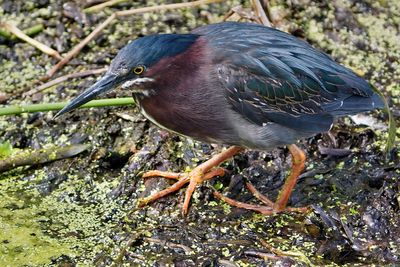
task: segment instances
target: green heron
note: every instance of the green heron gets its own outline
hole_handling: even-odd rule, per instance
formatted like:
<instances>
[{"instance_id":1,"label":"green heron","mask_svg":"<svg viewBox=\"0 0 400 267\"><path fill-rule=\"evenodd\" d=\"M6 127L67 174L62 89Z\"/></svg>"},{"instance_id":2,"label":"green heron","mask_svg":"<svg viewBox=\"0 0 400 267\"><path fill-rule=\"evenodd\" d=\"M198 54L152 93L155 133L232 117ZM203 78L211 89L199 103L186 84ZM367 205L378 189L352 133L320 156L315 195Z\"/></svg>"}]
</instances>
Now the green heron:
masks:
<instances>
[{"instance_id":1,"label":"green heron","mask_svg":"<svg viewBox=\"0 0 400 267\"><path fill-rule=\"evenodd\" d=\"M246 148L262 150L270 150L278 146L287 145L292 155L292 169L274 203L260 195L254 188L250 188L266 204L261 211L266 214L284 211L292 191L299 175L304 168L305 153L294 144L297 140L330 130L335 117L359 113L383 107L383 101L371 88L365 80L305 42L279 30L251 23L224 22L200 27L187 34L161 34L142 37L131 42L123 48L113 60L106 74L92 86L74 99L55 116L61 115L78 107L99 95L120 86L132 93L145 116L157 125L170 131L205 142L218 143L231 146L195 168L189 173L184 174L156 171L148 171L143 177L156 176L179 180L170 187L141 200L141 204L146 204L177 190L188 183L182 213L187 214L190 198L196 186L206 180L224 173L218 165ZM243 208L258 209L256 205L247 204L224 198L229 203Z\"/></svg>"}]
</instances>

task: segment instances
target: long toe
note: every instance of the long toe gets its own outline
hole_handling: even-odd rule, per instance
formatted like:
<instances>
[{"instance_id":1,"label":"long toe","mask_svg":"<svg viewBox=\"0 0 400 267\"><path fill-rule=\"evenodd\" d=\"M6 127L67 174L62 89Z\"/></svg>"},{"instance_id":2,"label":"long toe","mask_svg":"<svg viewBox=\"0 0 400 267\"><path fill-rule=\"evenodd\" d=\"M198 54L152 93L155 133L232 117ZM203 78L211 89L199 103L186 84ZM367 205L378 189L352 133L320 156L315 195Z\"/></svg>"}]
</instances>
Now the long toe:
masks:
<instances>
[{"instance_id":1,"label":"long toe","mask_svg":"<svg viewBox=\"0 0 400 267\"><path fill-rule=\"evenodd\" d=\"M177 191L190 181L187 175L186 176L182 176L178 181L171 186L163 190L153 194L149 196L138 200L138 206L141 207L145 206L167 195Z\"/></svg>"},{"instance_id":2,"label":"long toe","mask_svg":"<svg viewBox=\"0 0 400 267\"><path fill-rule=\"evenodd\" d=\"M185 198L182 210L182 215L187 215L189 206L190 200L198 184L201 184L203 181L211 179L216 176L223 176L225 172L224 169L219 167L211 170L205 173L202 173L200 166L194 169L188 173L182 173L166 172L155 170L146 172L142 177L144 178L155 177L162 177L162 178L178 180L178 181L169 187L163 190L141 199L140 198L138 202L138 206L142 207L159 199L167 195L175 192L182 188L185 184L189 183L188 187L185 194Z\"/></svg>"},{"instance_id":3,"label":"long toe","mask_svg":"<svg viewBox=\"0 0 400 267\"><path fill-rule=\"evenodd\" d=\"M190 201L191 198L197 186L205 181L217 176L223 176L225 172L223 168L217 168L210 171L204 174L201 170L199 165L199 167L194 169L189 175L190 182L188 187L185 193L185 197L182 209L182 212L183 216L186 216L188 212Z\"/></svg>"}]
</instances>

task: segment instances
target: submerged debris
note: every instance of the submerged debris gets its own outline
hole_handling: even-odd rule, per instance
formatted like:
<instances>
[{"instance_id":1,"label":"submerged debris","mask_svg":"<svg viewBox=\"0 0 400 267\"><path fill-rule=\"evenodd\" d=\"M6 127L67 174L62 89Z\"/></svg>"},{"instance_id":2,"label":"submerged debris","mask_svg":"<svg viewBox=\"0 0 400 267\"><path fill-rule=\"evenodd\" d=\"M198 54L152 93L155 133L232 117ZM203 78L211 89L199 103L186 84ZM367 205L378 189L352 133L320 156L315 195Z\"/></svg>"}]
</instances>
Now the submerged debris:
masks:
<instances>
[{"instance_id":1,"label":"submerged debris","mask_svg":"<svg viewBox=\"0 0 400 267\"><path fill-rule=\"evenodd\" d=\"M36 165L46 163L53 161L75 156L81 153L89 148L89 145L74 145L63 147L50 147L42 149L35 151L17 151L10 155L5 158L0 158L0 173L10 170L17 167L29 165Z\"/></svg>"}]
</instances>

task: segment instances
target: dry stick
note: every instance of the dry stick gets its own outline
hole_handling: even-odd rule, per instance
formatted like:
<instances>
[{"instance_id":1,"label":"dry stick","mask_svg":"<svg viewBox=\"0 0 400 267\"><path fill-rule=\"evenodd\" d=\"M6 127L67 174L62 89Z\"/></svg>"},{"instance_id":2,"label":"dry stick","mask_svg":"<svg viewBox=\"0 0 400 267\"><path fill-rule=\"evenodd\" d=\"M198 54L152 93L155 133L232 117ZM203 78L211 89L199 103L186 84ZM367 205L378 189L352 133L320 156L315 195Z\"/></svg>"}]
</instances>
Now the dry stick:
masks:
<instances>
[{"instance_id":1,"label":"dry stick","mask_svg":"<svg viewBox=\"0 0 400 267\"><path fill-rule=\"evenodd\" d=\"M59 53L55 50L43 44L32 38L27 35L14 25L10 23L4 22L0 23L0 27L5 28L5 29L13 34L20 39L26 42L40 50L45 53L60 60L62 60L62 58Z\"/></svg>"},{"instance_id":2,"label":"dry stick","mask_svg":"<svg viewBox=\"0 0 400 267\"><path fill-rule=\"evenodd\" d=\"M106 68L101 68L99 69L87 70L70 74L65 75L52 80L46 83L41 85L36 88L29 91L24 94L24 96L30 96L37 93L42 91L48 88L73 78L78 78L87 76L91 75L95 75L103 73L108 69Z\"/></svg>"},{"instance_id":3,"label":"dry stick","mask_svg":"<svg viewBox=\"0 0 400 267\"><path fill-rule=\"evenodd\" d=\"M271 11L269 0L263 0L263 9L262 9L267 17L271 24L274 25L274 21L272 16Z\"/></svg>"},{"instance_id":4,"label":"dry stick","mask_svg":"<svg viewBox=\"0 0 400 267\"><path fill-rule=\"evenodd\" d=\"M124 16L142 13L172 9L176 9L193 7L201 5L215 3L221 2L224 0L199 0L197 1L189 2L185 3L167 4L155 6L146 7L130 10L120 11L116 12L118 17L119 16Z\"/></svg>"},{"instance_id":5,"label":"dry stick","mask_svg":"<svg viewBox=\"0 0 400 267\"><path fill-rule=\"evenodd\" d=\"M248 11L247 11L240 5L238 6L232 7L230 11L224 16L223 21L225 21L229 19L235 14L237 14L240 18L236 21L240 21L240 19L247 19L253 21L255 21L260 24L261 22L258 17Z\"/></svg>"},{"instance_id":6,"label":"dry stick","mask_svg":"<svg viewBox=\"0 0 400 267\"><path fill-rule=\"evenodd\" d=\"M193 250L189 247L184 245L171 242L164 240L154 238L144 237L143 240L150 243L160 244L160 245L169 247L170 248L178 248L184 250L186 254L189 254L193 252Z\"/></svg>"},{"instance_id":7,"label":"dry stick","mask_svg":"<svg viewBox=\"0 0 400 267\"><path fill-rule=\"evenodd\" d=\"M38 24L23 30L23 33L29 36L31 36L43 31L44 27L42 23L40 23ZM9 40L13 40L12 41L19 39L17 37L8 31L0 28L0 36Z\"/></svg>"},{"instance_id":8,"label":"dry stick","mask_svg":"<svg viewBox=\"0 0 400 267\"><path fill-rule=\"evenodd\" d=\"M122 248L115 259L112 265L111 265L112 267L121 266L122 261L127 251L144 233L144 232L148 231L148 229L144 230L135 229L135 230L132 235L129 239L126 245L122 247ZM152 230L151 228L150 230Z\"/></svg>"},{"instance_id":9,"label":"dry stick","mask_svg":"<svg viewBox=\"0 0 400 267\"><path fill-rule=\"evenodd\" d=\"M81 49L85 46L101 32L116 16L115 12L114 14L113 14L109 17L101 24L91 33L81 42L77 45L65 55L63 59L54 66L47 74L47 78L49 78L53 76L57 70L64 66L66 64L75 56L79 53Z\"/></svg>"},{"instance_id":10,"label":"dry stick","mask_svg":"<svg viewBox=\"0 0 400 267\"><path fill-rule=\"evenodd\" d=\"M243 252L245 253L244 254L248 256L253 256L261 258L265 260L266 259L273 260L277 260L275 261L282 259L282 257L274 255L274 254L262 252L260 251L248 250Z\"/></svg>"},{"instance_id":11,"label":"dry stick","mask_svg":"<svg viewBox=\"0 0 400 267\"><path fill-rule=\"evenodd\" d=\"M65 56L62 60L55 65L47 74L47 79L53 76L57 71L71 60L75 56L79 53L81 49L101 32L107 25L111 23L111 21L118 17L148 12L165 10L172 9L184 8L197 6L205 4L216 3L224 0L199 0L193 2L173 4L155 6L151 7L147 7L130 10L123 11L119 11L114 13L101 24L90 34L81 42L77 45L69 52Z\"/></svg>"},{"instance_id":12,"label":"dry stick","mask_svg":"<svg viewBox=\"0 0 400 267\"><path fill-rule=\"evenodd\" d=\"M294 251L283 251L279 249L275 248L263 239L261 238L259 238L260 243L265 247L278 256L283 257L297 257L301 260L307 264L307 266L314 266L311 262L306 255L300 252Z\"/></svg>"},{"instance_id":13,"label":"dry stick","mask_svg":"<svg viewBox=\"0 0 400 267\"><path fill-rule=\"evenodd\" d=\"M91 7L84 9L83 11L87 13L92 13L100 10L104 8L108 7L124 2L129 1L127 0L111 0L100 4L95 5Z\"/></svg>"},{"instance_id":14,"label":"dry stick","mask_svg":"<svg viewBox=\"0 0 400 267\"><path fill-rule=\"evenodd\" d=\"M88 149L90 145L82 144L73 145L62 147L53 146L49 148L36 150L24 150L11 155L4 159L0 160L0 173L6 171L13 169L20 166L32 165L36 165L45 163L74 156Z\"/></svg>"},{"instance_id":15,"label":"dry stick","mask_svg":"<svg viewBox=\"0 0 400 267\"><path fill-rule=\"evenodd\" d=\"M222 21L226 21L228 19L235 13L232 9L232 8L227 12L229 13L226 13L222 20Z\"/></svg>"},{"instance_id":16,"label":"dry stick","mask_svg":"<svg viewBox=\"0 0 400 267\"><path fill-rule=\"evenodd\" d=\"M259 0L252 0L252 2L256 15L259 19L263 25L270 27L272 26L270 21L267 16L264 10L262 5Z\"/></svg>"}]
</instances>

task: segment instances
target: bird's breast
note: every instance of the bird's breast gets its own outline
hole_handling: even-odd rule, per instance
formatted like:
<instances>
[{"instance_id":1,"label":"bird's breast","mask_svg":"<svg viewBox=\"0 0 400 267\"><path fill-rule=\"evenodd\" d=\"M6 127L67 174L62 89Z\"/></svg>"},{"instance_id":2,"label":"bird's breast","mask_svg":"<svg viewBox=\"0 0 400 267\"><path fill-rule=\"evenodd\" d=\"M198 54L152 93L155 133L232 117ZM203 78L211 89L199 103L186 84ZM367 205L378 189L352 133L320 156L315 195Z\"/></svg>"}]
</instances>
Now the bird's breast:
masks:
<instances>
[{"instance_id":1,"label":"bird's breast","mask_svg":"<svg viewBox=\"0 0 400 267\"><path fill-rule=\"evenodd\" d=\"M158 126L167 130L202 141L221 143L225 141L219 135L220 130L225 122L221 115L218 113L212 113L212 109L207 107L204 103L194 102L189 99L182 99L182 97L172 96L167 95L146 97L139 100L142 114L152 122Z\"/></svg>"}]
</instances>

